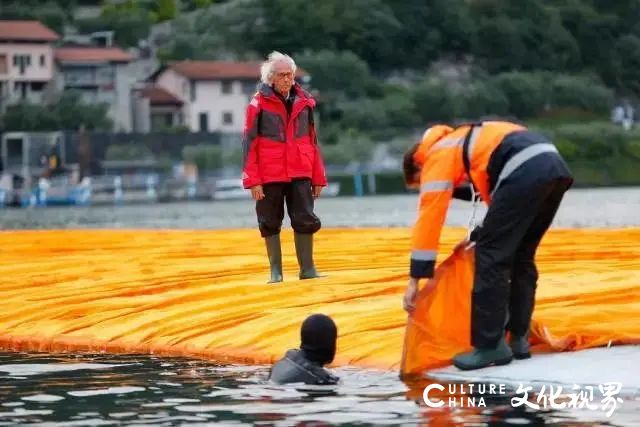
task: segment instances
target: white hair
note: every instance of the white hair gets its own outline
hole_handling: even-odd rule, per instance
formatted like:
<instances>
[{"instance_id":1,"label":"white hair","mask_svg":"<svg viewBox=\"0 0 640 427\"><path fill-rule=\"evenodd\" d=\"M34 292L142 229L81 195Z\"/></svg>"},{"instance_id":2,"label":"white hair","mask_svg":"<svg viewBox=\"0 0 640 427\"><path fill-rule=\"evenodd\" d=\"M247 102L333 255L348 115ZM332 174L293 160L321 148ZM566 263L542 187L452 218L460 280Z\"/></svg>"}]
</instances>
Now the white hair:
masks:
<instances>
[{"instance_id":1,"label":"white hair","mask_svg":"<svg viewBox=\"0 0 640 427\"><path fill-rule=\"evenodd\" d=\"M271 85L273 82L274 71L274 67L276 63L285 62L291 66L294 76L297 68L295 63L293 59L289 56L285 54L281 53L277 51L272 51L268 56L266 61L262 63L261 68L261 81L266 84Z\"/></svg>"}]
</instances>

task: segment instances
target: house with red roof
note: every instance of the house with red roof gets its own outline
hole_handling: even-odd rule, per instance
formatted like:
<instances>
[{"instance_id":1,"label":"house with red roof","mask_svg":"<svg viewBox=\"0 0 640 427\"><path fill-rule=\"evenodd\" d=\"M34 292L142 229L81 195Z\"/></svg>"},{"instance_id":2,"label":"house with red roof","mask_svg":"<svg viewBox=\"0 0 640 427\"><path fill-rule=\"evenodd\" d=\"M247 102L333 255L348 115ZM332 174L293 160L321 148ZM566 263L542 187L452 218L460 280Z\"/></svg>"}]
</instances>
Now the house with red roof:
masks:
<instances>
[{"instance_id":1,"label":"house with red roof","mask_svg":"<svg viewBox=\"0 0 640 427\"><path fill-rule=\"evenodd\" d=\"M170 128L185 127L183 111L184 102L177 96L160 86L149 84L141 89L134 91L134 129L139 132L162 131Z\"/></svg>"},{"instance_id":2,"label":"house with red roof","mask_svg":"<svg viewBox=\"0 0 640 427\"><path fill-rule=\"evenodd\" d=\"M53 43L59 39L59 35L38 21L0 21L0 113L7 106L21 101L37 103L45 101L50 91L55 72L54 65L54 50Z\"/></svg>"},{"instance_id":3,"label":"house with red roof","mask_svg":"<svg viewBox=\"0 0 640 427\"><path fill-rule=\"evenodd\" d=\"M108 114L114 124L114 131L129 132L133 130L132 117L131 93L133 82L129 70L129 64L135 59L132 55L115 46L107 46L67 45L55 49L55 61L57 69L57 91L73 91L79 94L82 101L88 104L104 103L108 104Z\"/></svg>"}]
</instances>

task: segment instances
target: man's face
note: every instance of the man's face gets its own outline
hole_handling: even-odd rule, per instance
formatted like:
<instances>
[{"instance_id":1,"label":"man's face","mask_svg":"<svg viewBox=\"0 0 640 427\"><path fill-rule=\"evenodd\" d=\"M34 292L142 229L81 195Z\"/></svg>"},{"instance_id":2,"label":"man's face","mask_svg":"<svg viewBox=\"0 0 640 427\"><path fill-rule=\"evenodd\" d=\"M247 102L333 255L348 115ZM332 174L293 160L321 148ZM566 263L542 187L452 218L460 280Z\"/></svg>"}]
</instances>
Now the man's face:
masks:
<instances>
[{"instance_id":1,"label":"man's face","mask_svg":"<svg viewBox=\"0 0 640 427\"><path fill-rule=\"evenodd\" d=\"M274 89L282 95L287 95L293 85L294 81L294 75L292 67L286 61L282 61L275 64L274 69L273 83Z\"/></svg>"}]
</instances>

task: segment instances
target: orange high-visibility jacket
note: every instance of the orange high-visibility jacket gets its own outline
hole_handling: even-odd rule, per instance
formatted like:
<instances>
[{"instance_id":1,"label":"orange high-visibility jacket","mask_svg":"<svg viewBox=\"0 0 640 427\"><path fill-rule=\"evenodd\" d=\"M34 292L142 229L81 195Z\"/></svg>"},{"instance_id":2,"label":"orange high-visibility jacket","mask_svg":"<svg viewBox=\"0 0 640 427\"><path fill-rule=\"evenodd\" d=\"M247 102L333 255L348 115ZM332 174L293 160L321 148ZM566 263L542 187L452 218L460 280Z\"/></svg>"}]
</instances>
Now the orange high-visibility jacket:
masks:
<instances>
[{"instance_id":1,"label":"orange high-visibility jacket","mask_svg":"<svg viewBox=\"0 0 640 427\"><path fill-rule=\"evenodd\" d=\"M471 180L485 203L490 204L491 200L487 167L492 154L505 137L511 132L525 130L523 126L507 122L482 122L480 126L464 125L454 129L443 125L437 125L430 128L424 133L419 147L414 156L414 161L421 166L419 214L413 230L410 275L415 278L433 277L438 245L440 236L454 188L468 180L463 159L463 143L470 131L468 148Z\"/></svg>"}]
</instances>

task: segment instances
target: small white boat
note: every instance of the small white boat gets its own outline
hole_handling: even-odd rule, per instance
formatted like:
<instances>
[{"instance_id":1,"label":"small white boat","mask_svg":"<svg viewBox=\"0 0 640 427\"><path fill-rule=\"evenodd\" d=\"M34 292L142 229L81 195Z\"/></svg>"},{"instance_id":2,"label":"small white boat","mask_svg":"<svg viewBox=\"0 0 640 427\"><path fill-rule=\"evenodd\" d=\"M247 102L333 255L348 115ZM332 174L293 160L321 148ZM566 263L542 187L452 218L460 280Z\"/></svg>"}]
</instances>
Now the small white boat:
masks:
<instances>
[{"instance_id":1,"label":"small white boat","mask_svg":"<svg viewBox=\"0 0 640 427\"><path fill-rule=\"evenodd\" d=\"M241 179L219 179L215 181L215 186L211 197L215 200L251 199L251 194L250 190L244 188Z\"/></svg>"}]
</instances>

